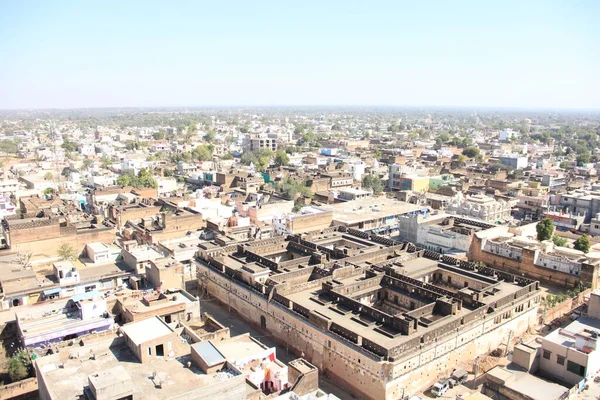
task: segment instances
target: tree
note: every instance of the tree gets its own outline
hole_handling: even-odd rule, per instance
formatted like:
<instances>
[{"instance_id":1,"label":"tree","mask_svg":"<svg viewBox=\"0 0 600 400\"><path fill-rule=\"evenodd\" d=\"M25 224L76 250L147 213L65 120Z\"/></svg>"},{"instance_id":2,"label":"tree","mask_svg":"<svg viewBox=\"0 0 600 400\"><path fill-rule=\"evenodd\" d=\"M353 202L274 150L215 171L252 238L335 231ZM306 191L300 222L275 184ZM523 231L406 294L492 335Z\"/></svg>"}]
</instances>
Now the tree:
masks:
<instances>
[{"instance_id":1,"label":"tree","mask_svg":"<svg viewBox=\"0 0 600 400\"><path fill-rule=\"evenodd\" d=\"M165 131L161 130L157 131L159 132L154 132L153 135L153 139L156 140L161 140L165 139L166 135Z\"/></svg>"},{"instance_id":2,"label":"tree","mask_svg":"<svg viewBox=\"0 0 600 400\"><path fill-rule=\"evenodd\" d=\"M53 178L53 174L51 172L47 172L44 176L44 180L52 180Z\"/></svg>"},{"instance_id":3,"label":"tree","mask_svg":"<svg viewBox=\"0 0 600 400\"><path fill-rule=\"evenodd\" d=\"M8 139L4 139L0 141L0 151L3 152L8 155L9 154L16 154L18 151L18 145L15 141Z\"/></svg>"},{"instance_id":4,"label":"tree","mask_svg":"<svg viewBox=\"0 0 600 400\"><path fill-rule=\"evenodd\" d=\"M57 255L63 260L70 260L75 259L77 255L75 251L70 244L66 243L62 243L59 247L57 251Z\"/></svg>"},{"instance_id":5,"label":"tree","mask_svg":"<svg viewBox=\"0 0 600 400\"><path fill-rule=\"evenodd\" d=\"M365 189L370 189L372 190L374 195L378 195L383 191L384 187L384 186L381 180L378 176L368 174L364 176L362 180L362 184Z\"/></svg>"},{"instance_id":6,"label":"tree","mask_svg":"<svg viewBox=\"0 0 600 400\"><path fill-rule=\"evenodd\" d=\"M286 166L288 165L290 160L288 155L287 154L284 150L277 150L275 154L274 161L277 166Z\"/></svg>"},{"instance_id":7,"label":"tree","mask_svg":"<svg viewBox=\"0 0 600 400\"><path fill-rule=\"evenodd\" d=\"M568 169L569 167L569 163L566 161L562 161L559 166L562 169Z\"/></svg>"},{"instance_id":8,"label":"tree","mask_svg":"<svg viewBox=\"0 0 600 400\"><path fill-rule=\"evenodd\" d=\"M552 219L548 218L544 218L536 225L537 239L538 241L542 241L551 239L554 231L554 224Z\"/></svg>"},{"instance_id":9,"label":"tree","mask_svg":"<svg viewBox=\"0 0 600 400\"><path fill-rule=\"evenodd\" d=\"M31 368L31 359L29 353L22 349L20 349L12 356L9 362L8 371L9 376L12 382L16 382L25 379L30 376Z\"/></svg>"},{"instance_id":10,"label":"tree","mask_svg":"<svg viewBox=\"0 0 600 400\"><path fill-rule=\"evenodd\" d=\"M464 149L462 153L462 154L466 156L466 157L473 158L480 154L480 151L478 147L472 146L470 146L465 148Z\"/></svg>"},{"instance_id":11,"label":"tree","mask_svg":"<svg viewBox=\"0 0 600 400\"><path fill-rule=\"evenodd\" d=\"M590 243L589 236L586 234L584 234L575 241L574 244L573 248L577 250L583 251L584 253L588 253L590 249L591 244Z\"/></svg>"},{"instance_id":12,"label":"tree","mask_svg":"<svg viewBox=\"0 0 600 400\"><path fill-rule=\"evenodd\" d=\"M553 243L557 246L560 247L568 247L568 243L567 239L564 238L556 235L555 234L552 238Z\"/></svg>"},{"instance_id":13,"label":"tree","mask_svg":"<svg viewBox=\"0 0 600 400\"><path fill-rule=\"evenodd\" d=\"M93 163L93 160L92 160L88 158L84 158L82 162L82 164L83 168L87 170Z\"/></svg>"},{"instance_id":14,"label":"tree","mask_svg":"<svg viewBox=\"0 0 600 400\"><path fill-rule=\"evenodd\" d=\"M590 162L590 158L591 158L589 151L585 151L585 152L577 154L576 161L578 166L581 166Z\"/></svg>"},{"instance_id":15,"label":"tree","mask_svg":"<svg viewBox=\"0 0 600 400\"><path fill-rule=\"evenodd\" d=\"M252 163L256 164L258 160L255 154L251 152L247 151L246 151L241 155L240 159L240 163L243 165L249 165Z\"/></svg>"},{"instance_id":16,"label":"tree","mask_svg":"<svg viewBox=\"0 0 600 400\"><path fill-rule=\"evenodd\" d=\"M54 189L52 188L46 188L43 192L44 195L50 195L54 194Z\"/></svg>"},{"instance_id":17,"label":"tree","mask_svg":"<svg viewBox=\"0 0 600 400\"><path fill-rule=\"evenodd\" d=\"M374 153L374 155L377 160L381 159L382 155L381 151L379 150L375 150Z\"/></svg>"},{"instance_id":18,"label":"tree","mask_svg":"<svg viewBox=\"0 0 600 400\"><path fill-rule=\"evenodd\" d=\"M216 136L215 132L211 130L212 131L208 131L204 137L204 140L209 143L213 143L215 141L216 137Z\"/></svg>"},{"instance_id":19,"label":"tree","mask_svg":"<svg viewBox=\"0 0 600 400\"><path fill-rule=\"evenodd\" d=\"M197 147L196 147L192 153L193 157L199 161L208 161L212 159L212 153L211 147L208 146L210 145L202 145ZM212 147L213 150L215 148L213 147Z\"/></svg>"}]
</instances>

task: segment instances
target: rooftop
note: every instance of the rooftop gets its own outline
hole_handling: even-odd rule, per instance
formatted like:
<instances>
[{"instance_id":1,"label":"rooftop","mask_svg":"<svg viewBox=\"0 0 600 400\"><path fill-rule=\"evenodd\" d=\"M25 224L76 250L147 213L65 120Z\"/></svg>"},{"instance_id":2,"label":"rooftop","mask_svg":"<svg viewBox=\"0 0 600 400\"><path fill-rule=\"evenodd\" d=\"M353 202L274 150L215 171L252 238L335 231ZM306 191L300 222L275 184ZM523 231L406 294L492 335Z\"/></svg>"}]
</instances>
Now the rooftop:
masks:
<instances>
[{"instance_id":1,"label":"rooftop","mask_svg":"<svg viewBox=\"0 0 600 400\"><path fill-rule=\"evenodd\" d=\"M71 356L65 359L61 358L59 353L43 357L36 360L41 377L53 399L68 399L83 398L84 388L88 386L88 377L93 375L92 380L111 379L111 376L118 380L126 374L109 374L102 378L98 376L101 371L116 371L112 368L122 368L131 379L135 398L147 400L170 399L176 397L195 399L203 398L201 394L193 393L202 390L212 385L222 385L224 381L236 375L235 371L207 375L194 365L190 369L186 365L191 359L190 354L172 359L160 359L144 364L138 362L136 358L123 341L113 340L97 344L92 347L85 346L73 350ZM160 380L161 386L155 384L156 379ZM95 356L90 358L90 353Z\"/></svg>"},{"instance_id":2,"label":"rooftop","mask_svg":"<svg viewBox=\"0 0 600 400\"><path fill-rule=\"evenodd\" d=\"M124 325L121 329L131 340L136 346L146 342L168 335L174 332L169 326L158 317L153 317Z\"/></svg>"}]
</instances>

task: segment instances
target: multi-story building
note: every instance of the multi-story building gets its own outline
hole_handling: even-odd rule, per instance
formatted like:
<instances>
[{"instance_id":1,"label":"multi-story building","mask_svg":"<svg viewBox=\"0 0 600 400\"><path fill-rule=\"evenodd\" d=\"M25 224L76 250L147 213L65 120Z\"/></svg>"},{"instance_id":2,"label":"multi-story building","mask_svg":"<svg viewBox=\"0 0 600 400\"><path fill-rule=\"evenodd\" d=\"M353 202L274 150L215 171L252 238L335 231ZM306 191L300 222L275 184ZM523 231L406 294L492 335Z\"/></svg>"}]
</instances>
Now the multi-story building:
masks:
<instances>
[{"instance_id":1,"label":"multi-story building","mask_svg":"<svg viewBox=\"0 0 600 400\"><path fill-rule=\"evenodd\" d=\"M526 156L514 155L504 155L506 156L501 156L500 155L499 160L502 164L512 168L518 169L522 169L527 167L528 163L528 157Z\"/></svg>"},{"instance_id":2,"label":"multi-story building","mask_svg":"<svg viewBox=\"0 0 600 400\"><path fill-rule=\"evenodd\" d=\"M557 196L557 204L563 211L568 213L585 215L584 223L589 223L592 218L593 217L600 212L600 192L588 190L579 190L561 194Z\"/></svg>"},{"instance_id":3,"label":"multi-story building","mask_svg":"<svg viewBox=\"0 0 600 400\"><path fill-rule=\"evenodd\" d=\"M421 250L409 243L397 244L389 239L342 226L305 234L264 240L199 251L198 279L215 298L237 310L241 316L267 330L278 340L287 344L328 375L361 396L371 399L395 399L428 387L441 372L468 362L507 341L510 335L520 335L536 322L539 291L538 282L490 268L481 268L432 251ZM271 273L264 283L253 280L249 272L259 267Z\"/></svg>"},{"instance_id":4,"label":"multi-story building","mask_svg":"<svg viewBox=\"0 0 600 400\"><path fill-rule=\"evenodd\" d=\"M513 273L527 276L531 278L557 285L575 287L581 283L594 289L600 286L600 276L599 272L600 256L596 253L590 253L586 254L580 251L564 247L555 246L551 241L540 242L530 237L524 236L520 230L506 227L498 227L498 229L488 232L480 232L475 234L468 254L469 260L482 262L489 266Z\"/></svg>"},{"instance_id":5,"label":"multi-story building","mask_svg":"<svg viewBox=\"0 0 600 400\"><path fill-rule=\"evenodd\" d=\"M263 149L265 150L276 151L278 148L278 144L279 138L276 136L262 134L260 135L253 135L246 138L245 144L245 148L252 152L258 152Z\"/></svg>"},{"instance_id":6,"label":"multi-story building","mask_svg":"<svg viewBox=\"0 0 600 400\"><path fill-rule=\"evenodd\" d=\"M473 235L477 232L496 228L497 225L475 220L444 214L438 214L429 216L415 215L410 215L400 219L399 238L403 240L415 243L420 247L438 252L443 254L454 253L466 253L470 247Z\"/></svg>"},{"instance_id":7,"label":"multi-story building","mask_svg":"<svg viewBox=\"0 0 600 400\"><path fill-rule=\"evenodd\" d=\"M447 203L446 212L453 214L460 215L482 220L487 222L496 223L500 223L505 222L511 219L511 210L519 201L515 199L505 200L495 200L494 198L483 195L464 196L459 192L454 198Z\"/></svg>"}]
</instances>

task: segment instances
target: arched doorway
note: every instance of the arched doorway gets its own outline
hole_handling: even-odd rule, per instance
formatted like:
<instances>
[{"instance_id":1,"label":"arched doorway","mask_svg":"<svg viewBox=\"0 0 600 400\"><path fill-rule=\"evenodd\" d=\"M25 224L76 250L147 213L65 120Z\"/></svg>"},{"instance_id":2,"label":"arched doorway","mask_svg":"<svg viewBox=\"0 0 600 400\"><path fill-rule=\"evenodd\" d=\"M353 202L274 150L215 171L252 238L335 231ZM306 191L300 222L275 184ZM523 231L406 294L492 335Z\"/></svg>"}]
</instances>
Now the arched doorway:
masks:
<instances>
[{"instance_id":1,"label":"arched doorway","mask_svg":"<svg viewBox=\"0 0 600 400\"><path fill-rule=\"evenodd\" d=\"M266 329L266 319L265 317L261 315L260 321L260 325L262 329Z\"/></svg>"}]
</instances>

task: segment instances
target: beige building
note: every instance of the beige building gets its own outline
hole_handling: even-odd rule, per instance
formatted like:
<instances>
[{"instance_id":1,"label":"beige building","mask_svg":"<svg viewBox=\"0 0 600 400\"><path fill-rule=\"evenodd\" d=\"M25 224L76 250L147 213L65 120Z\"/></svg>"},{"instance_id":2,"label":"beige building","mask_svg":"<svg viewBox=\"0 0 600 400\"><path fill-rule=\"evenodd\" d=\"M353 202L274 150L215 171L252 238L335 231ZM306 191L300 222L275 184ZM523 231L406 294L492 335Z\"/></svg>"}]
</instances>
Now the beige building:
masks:
<instances>
[{"instance_id":1,"label":"beige building","mask_svg":"<svg viewBox=\"0 0 600 400\"><path fill-rule=\"evenodd\" d=\"M538 282L489 268L480 268L431 251L421 250L409 244L397 244L386 238L343 227L336 227L286 238L275 238L200 252L199 278L211 294L250 321L259 324L276 338L303 354L315 366L361 397L372 399L393 399L425 389L434 382L439 374L466 363L507 341L513 335L518 336L536 323L539 294ZM265 284L244 282L239 271L247 264L258 264L273 272Z\"/></svg>"}]
</instances>

